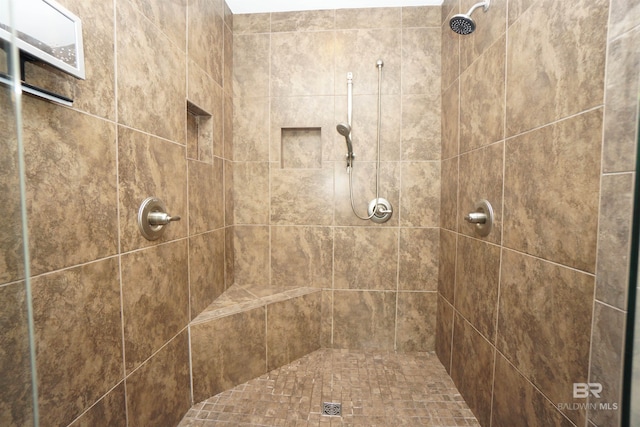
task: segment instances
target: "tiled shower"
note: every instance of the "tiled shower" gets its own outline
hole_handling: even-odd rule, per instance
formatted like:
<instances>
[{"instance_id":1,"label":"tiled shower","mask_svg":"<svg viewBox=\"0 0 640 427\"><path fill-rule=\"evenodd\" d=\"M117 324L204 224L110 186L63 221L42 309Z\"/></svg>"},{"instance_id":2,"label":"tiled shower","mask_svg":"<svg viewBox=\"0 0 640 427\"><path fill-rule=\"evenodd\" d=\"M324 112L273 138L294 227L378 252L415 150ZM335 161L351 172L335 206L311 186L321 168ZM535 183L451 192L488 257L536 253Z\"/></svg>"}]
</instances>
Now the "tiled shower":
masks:
<instances>
[{"instance_id":1,"label":"tiled shower","mask_svg":"<svg viewBox=\"0 0 640 427\"><path fill-rule=\"evenodd\" d=\"M637 118L638 62L640 3L636 0L557 1L492 0L490 10L473 14L479 28L472 36L457 36L447 27L450 16L468 10L474 1L445 1L441 7L403 7L234 15L222 0L159 1L149 0L59 0L83 20L87 77L83 82L31 63L28 78L75 99L72 109L28 97L22 99L40 425L175 426L192 405L199 378L192 374L199 361L189 323L227 290L263 298L308 286L320 300L313 315L319 325L309 347L409 352L435 352L482 426L545 425L618 426L619 410L574 410L573 383L602 383L601 403L620 403ZM8 159L0 172L11 224L0 231L3 255L0 272L0 425L29 425L32 413L24 305L26 296L20 251L16 171ZM394 207L393 219L381 225L358 220L350 210L343 138L334 129L346 116L346 72L354 72L354 197L361 212L375 195L376 60L384 59L382 94L381 193ZM171 224L161 240L149 243L137 231L136 214L141 200L156 195L182 220ZM488 237L478 237L463 218L481 197L490 200L496 212L496 226ZM263 333L264 369L275 367L268 357L287 342ZM2 129L14 129L11 108L2 108ZM227 354L225 359L244 367L244 354ZM9 153L15 153L15 137L8 135ZM255 322L268 322L268 306Z\"/></svg>"}]
</instances>

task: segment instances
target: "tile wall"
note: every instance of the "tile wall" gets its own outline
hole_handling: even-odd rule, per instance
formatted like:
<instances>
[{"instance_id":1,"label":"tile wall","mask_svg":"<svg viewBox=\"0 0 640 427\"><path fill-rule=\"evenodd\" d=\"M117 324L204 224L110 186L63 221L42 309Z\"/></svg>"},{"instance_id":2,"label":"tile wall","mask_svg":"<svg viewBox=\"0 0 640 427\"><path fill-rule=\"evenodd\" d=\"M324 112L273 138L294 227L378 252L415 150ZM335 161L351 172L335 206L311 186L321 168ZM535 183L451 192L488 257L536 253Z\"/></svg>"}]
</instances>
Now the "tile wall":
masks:
<instances>
[{"instance_id":1,"label":"tile wall","mask_svg":"<svg viewBox=\"0 0 640 427\"><path fill-rule=\"evenodd\" d=\"M280 289L303 285L323 288L322 346L340 348L422 351L434 349L439 244L440 184L440 7L409 7L403 8L350 9L234 16L234 105L233 176L234 269L235 283ZM368 203L375 197L377 90L376 60L383 59L380 194L391 202L395 211L390 221L381 225L357 219L350 207L345 139L336 132L336 125L347 120L347 72L353 72L354 198L357 211L365 216Z\"/></svg>"},{"instance_id":2,"label":"tile wall","mask_svg":"<svg viewBox=\"0 0 640 427\"><path fill-rule=\"evenodd\" d=\"M454 14L469 10L473 0L445 0L442 10L442 185L440 259L438 295L437 353L482 425L503 426L523 425L618 426L620 411L607 409L620 402L622 365L637 120L637 100L638 86L638 1L577 1L573 2L494 0L488 12L477 11L473 17L478 25L474 35L459 37L448 29L448 19ZM497 213L494 230L486 237L479 237L463 219L477 200L488 198ZM602 383L601 399L573 399L573 383Z\"/></svg>"},{"instance_id":3,"label":"tile wall","mask_svg":"<svg viewBox=\"0 0 640 427\"><path fill-rule=\"evenodd\" d=\"M232 15L223 1L61 0L61 4L83 19L86 80L81 81L32 64L27 67L27 79L75 99L71 109L27 96L23 97L24 133L36 348L41 426L127 426L176 425L191 405L188 322L225 289L225 246L229 229L225 223L225 172L231 157L232 91ZM20 347L25 331L17 331L4 323L21 316L18 303L25 301L22 273L9 268L20 253L12 238L2 235L2 252L14 258L3 257L0 289L3 312L0 340L0 377L15 383L23 374L11 366L12 354L27 354ZM171 214L182 216L182 220L171 224L161 240L145 241L137 229L137 209L144 198L151 196L162 198ZM29 425L28 394L15 387L0 387L0 425ZM187 100L211 115L208 132L200 132L201 138L187 138ZM3 109L0 119L3 129L11 128L11 119ZM7 184L6 172L1 172L3 185Z\"/></svg>"}]
</instances>

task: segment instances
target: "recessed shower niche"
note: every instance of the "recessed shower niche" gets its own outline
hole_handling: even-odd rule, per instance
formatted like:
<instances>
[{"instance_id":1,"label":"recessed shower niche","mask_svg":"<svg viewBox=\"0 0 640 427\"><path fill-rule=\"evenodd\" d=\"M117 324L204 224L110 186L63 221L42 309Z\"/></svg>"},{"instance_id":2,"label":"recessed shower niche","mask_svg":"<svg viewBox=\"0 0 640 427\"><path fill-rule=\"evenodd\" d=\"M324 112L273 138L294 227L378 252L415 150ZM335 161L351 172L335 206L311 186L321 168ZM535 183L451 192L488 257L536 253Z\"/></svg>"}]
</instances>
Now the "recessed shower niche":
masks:
<instances>
[{"instance_id":1,"label":"recessed shower niche","mask_svg":"<svg viewBox=\"0 0 640 427\"><path fill-rule=\"evenodd\" d=\"M189 101L187 101L187 157L203 161L211 160L213 157L213 118L211 114Z\"/></svg>"},{"instance_id":2,"label":"recessed shower niche","mask_svg":"<svg viewBox=\"0 0 640 427\"><path fill-rule=\"evenodd\" d=\"M322 167L322 150L321 127L295 127L293 128L281 128L281 168L309 169Z\"/></svg>"}]
</instances>

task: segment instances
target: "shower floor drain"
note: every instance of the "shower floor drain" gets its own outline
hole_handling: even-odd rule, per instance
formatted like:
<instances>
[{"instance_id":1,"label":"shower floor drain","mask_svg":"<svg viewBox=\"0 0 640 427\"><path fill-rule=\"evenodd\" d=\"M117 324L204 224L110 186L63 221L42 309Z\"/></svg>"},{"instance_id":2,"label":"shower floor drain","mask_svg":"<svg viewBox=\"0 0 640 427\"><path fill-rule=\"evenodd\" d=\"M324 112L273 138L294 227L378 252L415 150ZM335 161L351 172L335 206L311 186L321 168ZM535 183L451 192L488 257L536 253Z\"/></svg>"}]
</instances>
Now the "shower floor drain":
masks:
<instances>
[{"instance_id":1,"label":"shower floor drain","mask_svg":"<svg viewBox=\"0 0 640 427\"><path fill-rule=\"evenodd\" d=\"M333 416L341 416L341 403L340 403L323 402L322 415Z\"/></svg>"}]
</instances>

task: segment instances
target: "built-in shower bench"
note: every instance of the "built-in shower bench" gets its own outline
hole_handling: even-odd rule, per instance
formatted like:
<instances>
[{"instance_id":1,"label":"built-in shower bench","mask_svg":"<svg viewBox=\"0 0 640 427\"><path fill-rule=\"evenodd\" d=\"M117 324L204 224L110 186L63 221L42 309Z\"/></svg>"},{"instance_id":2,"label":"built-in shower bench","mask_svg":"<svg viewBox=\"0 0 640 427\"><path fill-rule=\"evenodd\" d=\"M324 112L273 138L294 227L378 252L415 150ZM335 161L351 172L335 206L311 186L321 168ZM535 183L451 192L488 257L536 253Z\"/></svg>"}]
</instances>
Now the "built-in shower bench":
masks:
<instances>
[{"instance_id":1,"label":"built-in shower bench","mask_svg":"<svg viewBox=\"0 0 640 427\"><path fill-rule=\"evenodd\" d=\"M190 323L190 332L194 401L198 402L293 361L320 348L321 289L306 287L286 288L272 288L260 286L244 286L234 285L229 288Z\"/></svg>"}]
</instances>

